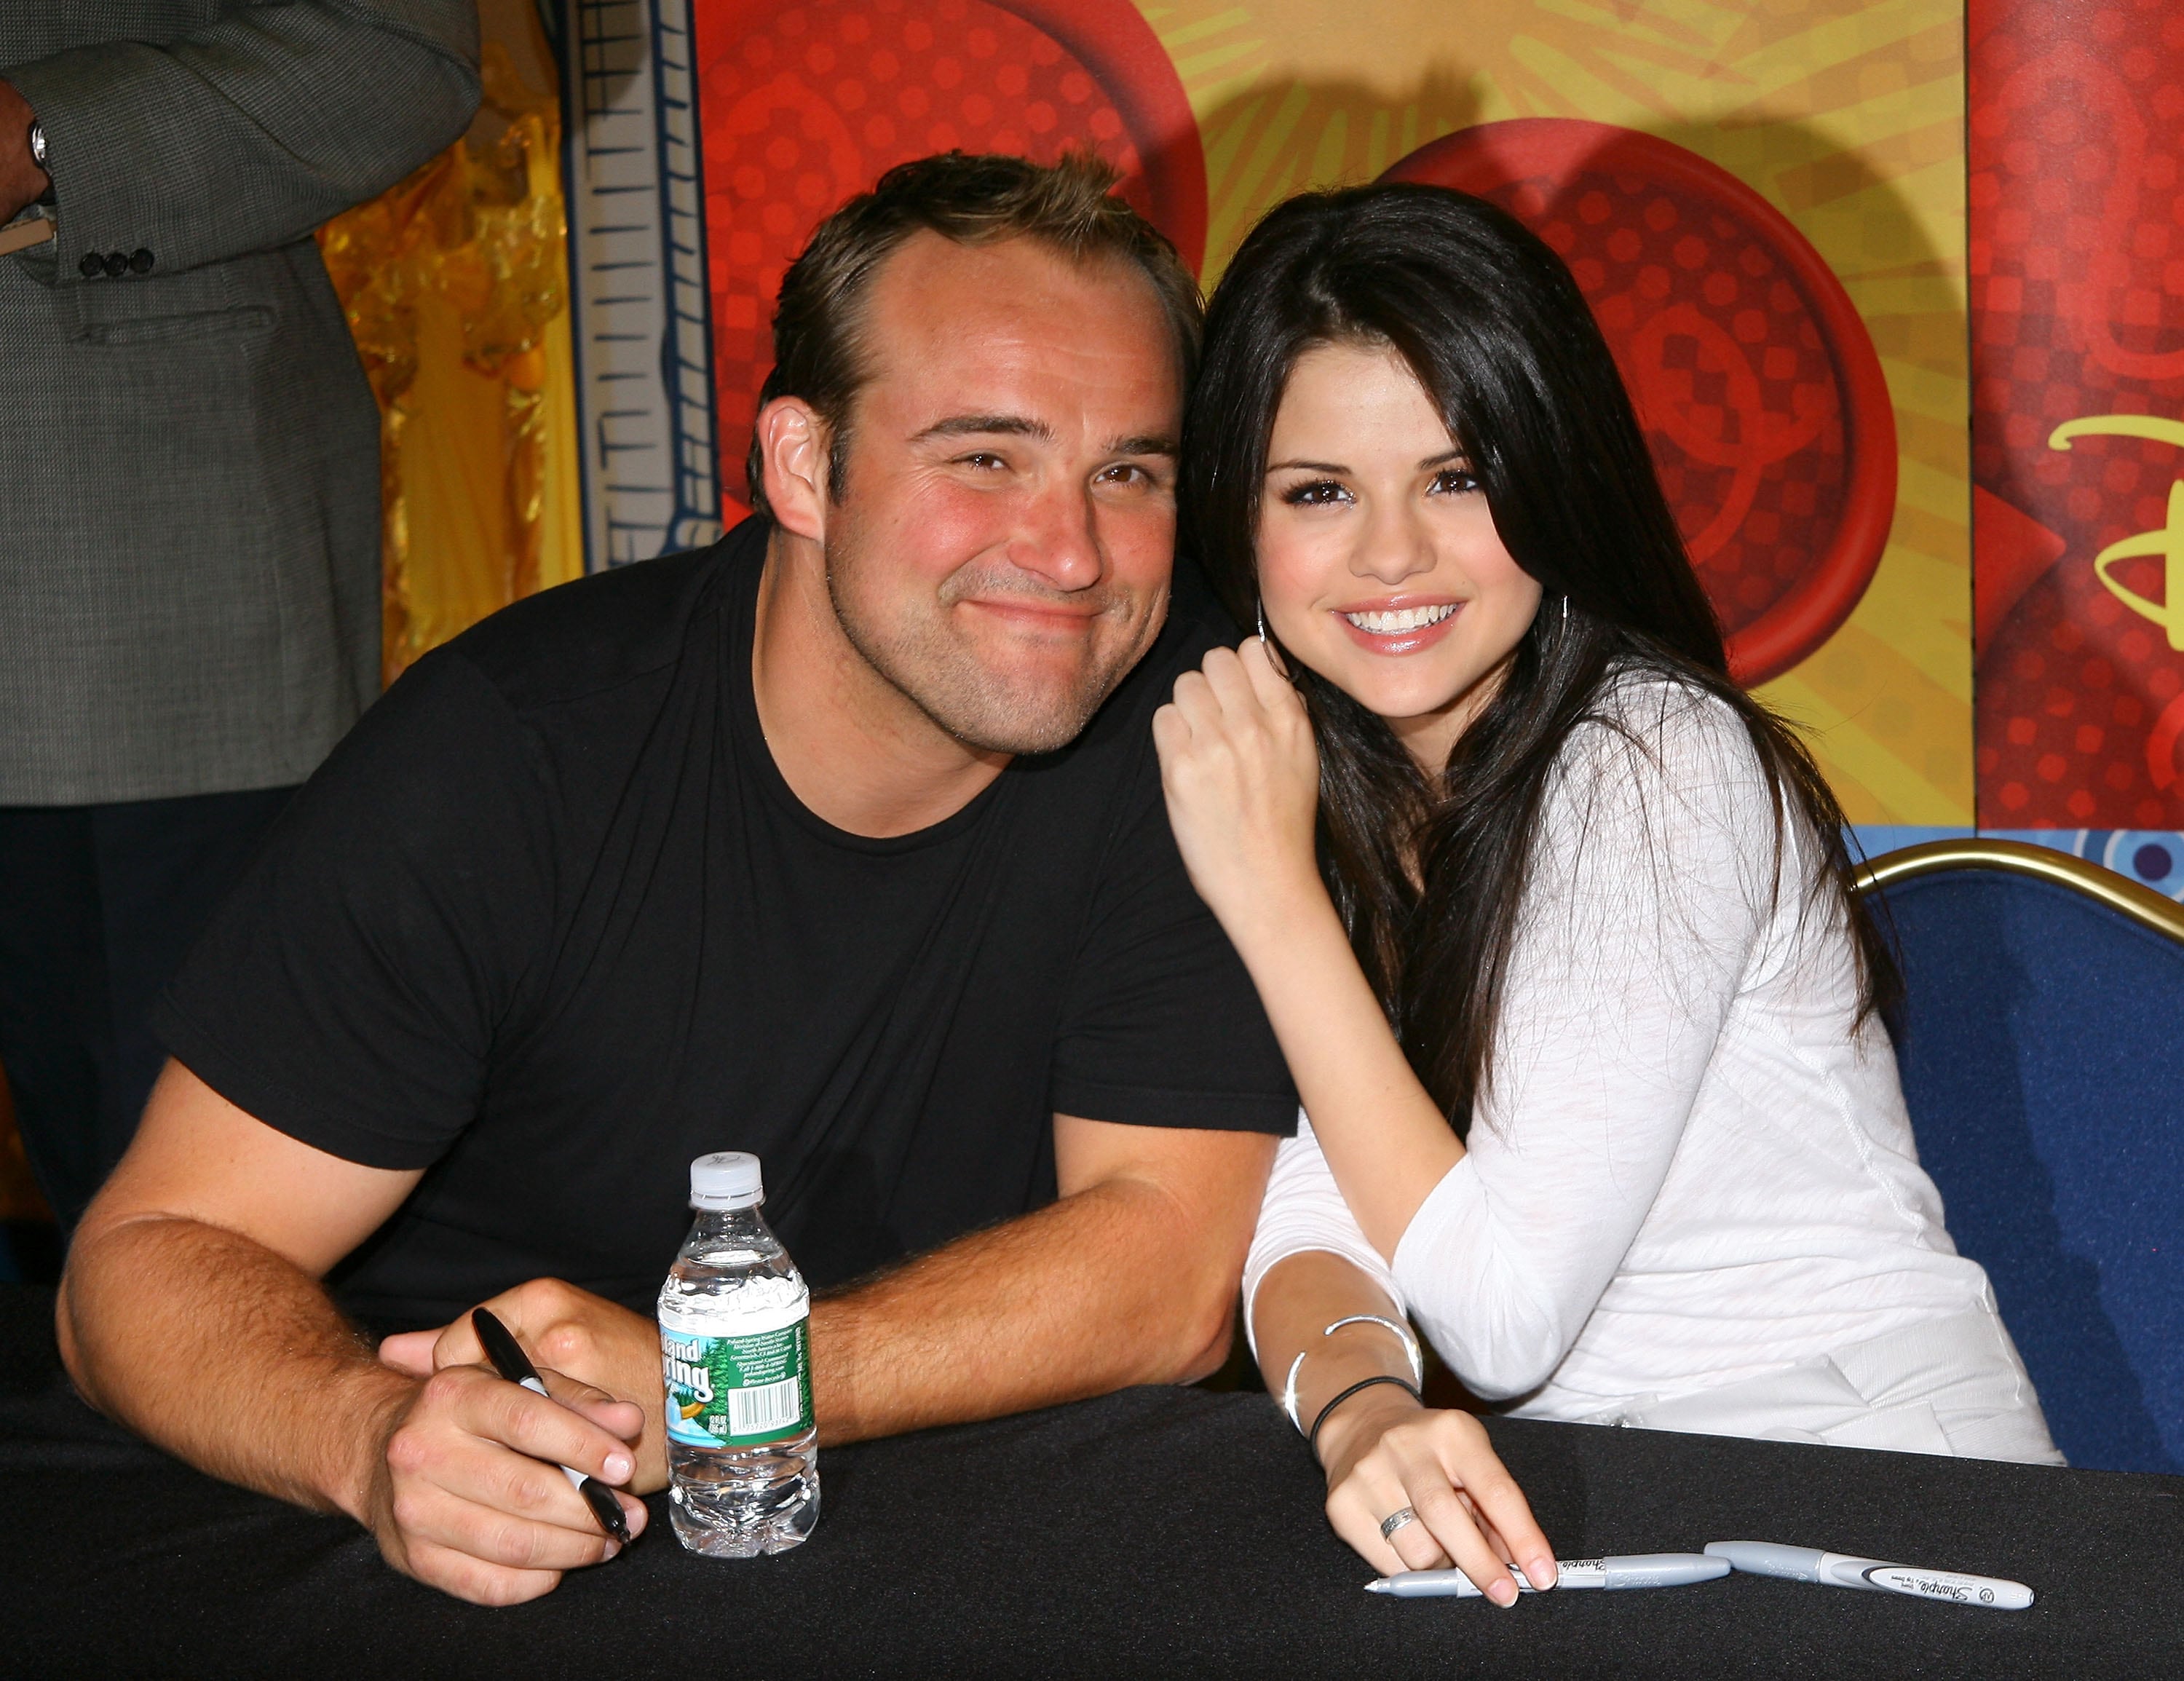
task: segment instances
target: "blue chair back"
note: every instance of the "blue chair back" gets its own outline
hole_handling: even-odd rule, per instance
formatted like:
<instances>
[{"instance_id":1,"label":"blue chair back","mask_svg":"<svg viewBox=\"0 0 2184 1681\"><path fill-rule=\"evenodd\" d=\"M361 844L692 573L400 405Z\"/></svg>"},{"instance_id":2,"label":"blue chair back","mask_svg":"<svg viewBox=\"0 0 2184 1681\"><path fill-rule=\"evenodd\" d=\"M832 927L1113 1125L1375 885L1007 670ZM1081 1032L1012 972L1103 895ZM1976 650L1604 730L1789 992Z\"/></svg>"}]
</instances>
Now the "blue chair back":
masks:
<instances>
[{"instance_id":1,"label":"blue chair back","mask_svg":"<svg viewBox=\"0 0 2184 1681\"><path fill-rule=\"evenodd\" d=\"M2184 1473L2184 910L2098 866L2040 849L1979 841L1936 843L1885 857L1870 869L1903 964L1907 997L1890 1022L1922 1162L1938 1184L1958 1249L1982 1263L2035 1383L2057 1444L2075 1467Z\"/></svg>"}]
</instances>

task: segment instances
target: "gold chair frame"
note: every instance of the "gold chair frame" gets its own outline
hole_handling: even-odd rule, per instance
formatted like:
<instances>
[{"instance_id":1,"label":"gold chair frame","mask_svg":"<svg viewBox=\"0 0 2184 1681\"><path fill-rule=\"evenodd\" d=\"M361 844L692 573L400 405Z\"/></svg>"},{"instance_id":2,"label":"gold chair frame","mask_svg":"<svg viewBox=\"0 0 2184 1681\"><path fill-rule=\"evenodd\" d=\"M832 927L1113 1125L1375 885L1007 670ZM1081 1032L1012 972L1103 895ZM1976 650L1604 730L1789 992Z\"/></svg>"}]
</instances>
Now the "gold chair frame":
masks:
<instances>
[{"instance_id":1,"label":"gold chair frame","mask_svg":"<svg viewBox=\"0 0 2184 1681\"><path fill-rule=\"evenodd\" d=\"M1854 874L1854 889L1862 896L1880 888L1925 876L1964 869L1985 869L2037 878L2074 890L2178 943L2184 943L2184 906L2102 866L2047 847L2002 839L1972 837L1929 842L1884 854L1862 866Z\"/></svg>"}]
</instances>

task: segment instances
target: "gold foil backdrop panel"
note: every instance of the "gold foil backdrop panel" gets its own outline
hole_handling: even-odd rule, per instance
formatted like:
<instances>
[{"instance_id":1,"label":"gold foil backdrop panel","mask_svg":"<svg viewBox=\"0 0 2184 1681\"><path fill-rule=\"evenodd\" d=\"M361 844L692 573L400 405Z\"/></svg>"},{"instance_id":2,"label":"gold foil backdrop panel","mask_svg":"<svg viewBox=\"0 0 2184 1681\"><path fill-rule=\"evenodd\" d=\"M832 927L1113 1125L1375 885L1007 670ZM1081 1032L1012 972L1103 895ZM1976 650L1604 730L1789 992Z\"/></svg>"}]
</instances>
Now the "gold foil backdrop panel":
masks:
<instances>
[{"instance_id":1,"label":"gold foil backdrop panel","mask_svg":"<svg viewBox=\"0 0 2184 1681\"><path fill-rule=\"evenodd\" d=\"M1271 205L1304 187L1367 181L1438 136L1511 119L1575 120L1634 130L1687 149L1744 183L1788 219L1830 268L1866 326L1888 387L1897 448L1897 495L1886 550L1852 616L1806 659L1763 687L1765 698L1815 730L1814 749L1852 821L1862 824L1964 826L1973 818L1967 332L1964 311L1963 5L1955 0L1483 0L1452 8L1443 0L1136 0L1182 80L1205 146L1208 214L1205 281L1215 282L1242 236Z\"/></svg>"},{"instance_id":2,"label":"gold foil backdrop panel","mask_svg":"<svg viewBox=\"0 0 2184 1681\"><path fill-rule=\"evenodd\" d=\"M469 136L382 196L328 224L320 241L382 410L384 537L384 672L390 682L416 658L510 601L583 571L573 366L568 313L566 210L560 180L559 96L526 80L503 42L488 37L483 49L484 104Z\"/></svg>"}]
</instances>

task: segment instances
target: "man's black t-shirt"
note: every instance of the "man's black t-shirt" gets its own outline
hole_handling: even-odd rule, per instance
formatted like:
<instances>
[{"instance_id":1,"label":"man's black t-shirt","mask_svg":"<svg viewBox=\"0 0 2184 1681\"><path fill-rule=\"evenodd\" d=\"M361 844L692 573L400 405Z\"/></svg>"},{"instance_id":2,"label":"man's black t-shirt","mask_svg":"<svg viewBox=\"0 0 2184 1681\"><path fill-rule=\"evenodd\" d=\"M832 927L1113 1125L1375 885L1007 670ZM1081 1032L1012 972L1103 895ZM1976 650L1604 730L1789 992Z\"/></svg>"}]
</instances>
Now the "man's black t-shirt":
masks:
<instances>
[{"instance_id":1,"label":"man's black t-shirt","mask_svg":"<svg viewBox=\"0 0 2184 1681\"><path fill-rule=\"evenodd\" d=\"M875 840L834 829L796 800L765 746L751 688L751 652L766 526L749 520L710 550L649 562L562 587L510 608L419 663L374 707L292 804L164 999L157 1024L176 1057L246 1112L318 1149L369 1166L430 1170L404 1206L335 1276L346 1305L380 1326L439 1323L525 1278L555 1275L634 1307L647 1307L685 1232L688 1161L722 1148L761 1156L772 1223L811 1282L827 1286L1053 1199L1052 1115L1180 1127L1290 1131L1295 1099L1241 962L1188 882L1165 817L1149 721L1226 625L1184 576L1162 638L1073 744L1014 763L960 812L918 833Z\"/></svg>"}]
</instances>

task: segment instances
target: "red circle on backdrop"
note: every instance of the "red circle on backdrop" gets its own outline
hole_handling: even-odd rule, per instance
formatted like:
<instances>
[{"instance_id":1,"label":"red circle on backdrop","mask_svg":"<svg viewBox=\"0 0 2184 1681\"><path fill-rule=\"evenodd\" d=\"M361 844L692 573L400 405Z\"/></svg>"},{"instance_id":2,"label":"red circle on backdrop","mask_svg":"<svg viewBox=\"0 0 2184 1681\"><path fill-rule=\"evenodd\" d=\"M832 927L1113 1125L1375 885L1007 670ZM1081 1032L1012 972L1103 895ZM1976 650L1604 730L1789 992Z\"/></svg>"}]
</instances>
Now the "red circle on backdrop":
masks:
<instances>
[{"instance_id":1,"label":"red circle on backdrop","mask_svg":"<svg viewBox=\"0 0 2184 1681\"><path fill-rule=\"evenodd\" d=\"M721 472L729 497L740 491L760 388L773 362L770 322L782 275L821 220L898 163L950 149L1013 153L1050 163L1071 147L1095 150L1123 171L1120 192L1174 242L1194 273L1202 259L1207 214L1203 154L1190 104L1165 50L1130 0L815 0L785 7L721 0L696 6L694 25Z\"/></svg>"},{"instance_id":2,"label":"red circle on backdrop","mask_svg":"<svg viewBox=\"0 0 2184 1681\"><path fill-rule=\"evenodd\" d=\"M1572 119L1524 119L1480 125L1433 142L1393 165L1381 179L1447 186L1491 201L1514 214L1568 261L1621 368L1697 572L1722 621L1737 679L1753 685L1786 671L1825 642L1857 605L1880 560L1895 509L1897 460L1892 401L1866 327L1830 269L1795 227L1751 187L1708 160L1669 142L1625 129Z\"/></svg>"}]
</instances>

